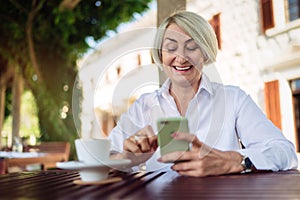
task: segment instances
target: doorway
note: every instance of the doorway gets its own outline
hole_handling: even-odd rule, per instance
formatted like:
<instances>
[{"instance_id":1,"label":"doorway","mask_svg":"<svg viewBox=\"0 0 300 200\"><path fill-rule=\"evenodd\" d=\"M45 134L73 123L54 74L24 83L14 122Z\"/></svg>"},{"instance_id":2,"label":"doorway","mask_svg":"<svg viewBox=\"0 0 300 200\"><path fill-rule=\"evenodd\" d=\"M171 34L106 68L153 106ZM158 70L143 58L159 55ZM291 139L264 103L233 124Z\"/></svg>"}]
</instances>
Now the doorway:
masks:
<instances>
[{"instance_id":1,"label":"doorway","mask_svg":"<svg viewBox=\"0 0 300 200\"><path fill-rule=\"evenodd\" d=\"M293 98L294 113L295 123L296 139L296 143L297 151L300 151L300 79L296 79L291 81L291 86Z\"/></svg>"}]
</instances>

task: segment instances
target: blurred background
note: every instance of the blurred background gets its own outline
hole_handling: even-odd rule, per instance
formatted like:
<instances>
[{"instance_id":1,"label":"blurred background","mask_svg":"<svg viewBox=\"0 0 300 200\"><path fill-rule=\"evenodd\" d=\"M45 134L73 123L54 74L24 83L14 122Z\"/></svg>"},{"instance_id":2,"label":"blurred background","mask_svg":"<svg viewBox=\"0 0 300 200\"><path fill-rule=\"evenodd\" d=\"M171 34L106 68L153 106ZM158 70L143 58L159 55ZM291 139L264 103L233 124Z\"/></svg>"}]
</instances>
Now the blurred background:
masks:
<instances>
[{"instance_id":1,"label":"blurred background","mask_svg":"<svg viewBox=\"0 0 300 200\"><path fill-rule=\"evenodd\" d=\"M72 143L77 137L106 137L114 126L122 113L143 93L152 91L158 88L164 80L164 76L153 63L150 52L152 39L155 28L164 18L176 10L188 10L200 14L210 22L214 29L219 42L219 51L217 61L213 66L206 66L205 70L213 80L238 86L246 91L273 122L282 130L286 137L294 143L298 152L300 143L300 0L173 0L125 0L121 1L99 0L9 0L0 2L0 36L0 149L11 148L15 138L21 139L23 143L33 145L42 141L68 141Z\"/></svg>"}]
</instances>

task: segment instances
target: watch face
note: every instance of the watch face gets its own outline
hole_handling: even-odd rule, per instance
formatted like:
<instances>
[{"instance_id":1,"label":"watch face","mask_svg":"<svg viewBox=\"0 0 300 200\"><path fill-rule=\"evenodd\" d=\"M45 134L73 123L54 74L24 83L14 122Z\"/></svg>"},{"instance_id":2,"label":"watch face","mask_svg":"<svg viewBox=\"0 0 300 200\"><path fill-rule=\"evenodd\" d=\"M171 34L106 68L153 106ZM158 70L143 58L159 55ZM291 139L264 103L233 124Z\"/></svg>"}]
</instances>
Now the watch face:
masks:
<instances>
[{"instance_id":1,"label":"watch face","mask_svg":"<svg viewBox=\"0 0 300 200\"><path fill-rule=\"evenodd\" d=\"M245 160L245 165L246 169L251 169L253 165L250 159L247 157Z\"/></svg>"}]
</instances>

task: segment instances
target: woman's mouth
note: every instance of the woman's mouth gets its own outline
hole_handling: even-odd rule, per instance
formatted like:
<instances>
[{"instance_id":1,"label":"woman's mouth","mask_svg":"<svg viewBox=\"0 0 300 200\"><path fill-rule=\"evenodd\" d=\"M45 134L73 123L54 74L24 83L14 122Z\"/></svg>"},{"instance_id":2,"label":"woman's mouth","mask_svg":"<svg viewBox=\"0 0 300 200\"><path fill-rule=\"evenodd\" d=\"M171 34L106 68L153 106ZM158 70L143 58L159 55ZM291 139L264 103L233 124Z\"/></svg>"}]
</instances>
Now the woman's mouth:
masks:
<instances>
[{"instance_id":1,"label":"woman's mouth","mask_svg":"<svg viewBox=\"0 0 300 200\"><path fill-rule=\"evenodd\" d=\"M173 66L174 69L178 71L186 71L192 68L192 64L191 66Z\"/></svg>"}]
</instances>

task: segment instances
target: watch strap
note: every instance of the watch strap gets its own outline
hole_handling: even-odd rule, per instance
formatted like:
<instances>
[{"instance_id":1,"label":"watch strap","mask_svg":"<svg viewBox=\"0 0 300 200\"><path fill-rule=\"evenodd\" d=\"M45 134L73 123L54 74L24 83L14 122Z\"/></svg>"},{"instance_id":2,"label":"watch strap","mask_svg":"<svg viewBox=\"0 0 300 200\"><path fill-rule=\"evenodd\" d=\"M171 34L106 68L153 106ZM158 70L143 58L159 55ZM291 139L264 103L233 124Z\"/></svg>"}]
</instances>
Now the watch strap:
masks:
<instances>
[{"instance_id":1,"label":"watch strap","mask_svg":"<svg viewBox=\"0 0 300 200\"><path fill-rule=\"evenodd\" d=\"M242 160L241 164L243 167L243 171L240 173L247 173L252 172L252 169L254 165L253 164L248 156L246 156L242 155Z\"/></svg>"}]
</instances>

